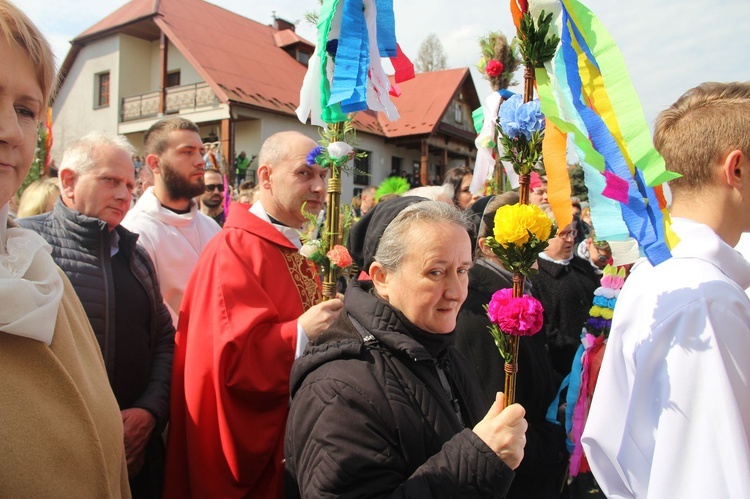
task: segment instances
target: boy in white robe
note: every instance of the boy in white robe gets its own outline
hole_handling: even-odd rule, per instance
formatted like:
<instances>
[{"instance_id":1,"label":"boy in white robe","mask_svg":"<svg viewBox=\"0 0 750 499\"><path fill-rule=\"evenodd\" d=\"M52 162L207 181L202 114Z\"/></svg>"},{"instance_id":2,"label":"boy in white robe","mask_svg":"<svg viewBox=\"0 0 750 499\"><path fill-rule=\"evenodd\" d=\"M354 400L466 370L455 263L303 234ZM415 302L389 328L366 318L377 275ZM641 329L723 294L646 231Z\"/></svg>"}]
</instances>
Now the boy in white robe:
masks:
<instances>
[{"instance_id":1,"label":"boy in white robe","mask_svg":"<svg viewBox=\"0 0 750 499\"><path fill-rule=\"evenodd\" d=\"M636 264L618 299L608 344L582 442L597 481L609 498L750 498L750 301L744 291L750 284L750 264L734 249L743 231L750 231L750 83L705 83L687 92L657 119L654 142L668 169L683 175L671 183L673 228L681 240L672 251L672 258L653 268L646 260Z\"/></svg>"}]
</instances>

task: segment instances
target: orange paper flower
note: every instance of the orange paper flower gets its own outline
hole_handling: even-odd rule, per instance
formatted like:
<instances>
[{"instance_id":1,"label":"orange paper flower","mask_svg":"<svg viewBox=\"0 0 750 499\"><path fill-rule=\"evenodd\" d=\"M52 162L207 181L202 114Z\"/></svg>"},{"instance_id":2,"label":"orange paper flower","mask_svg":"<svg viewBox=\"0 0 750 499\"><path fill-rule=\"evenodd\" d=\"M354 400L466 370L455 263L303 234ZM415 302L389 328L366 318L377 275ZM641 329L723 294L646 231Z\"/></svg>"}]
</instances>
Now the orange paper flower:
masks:
<instances>
[{"instance_id":1,"label":"orange paper flower","mask_svg":"<svg viewBox=\"0 0 750 499\"><path fill-rule=\"evenodd\" d=\"M344 246L340 245L335 245L326 255L329 259L332 265L339 268L346 268L352 265L353 261L351 256L348 251Z\"/></svg>"}]
</instances>

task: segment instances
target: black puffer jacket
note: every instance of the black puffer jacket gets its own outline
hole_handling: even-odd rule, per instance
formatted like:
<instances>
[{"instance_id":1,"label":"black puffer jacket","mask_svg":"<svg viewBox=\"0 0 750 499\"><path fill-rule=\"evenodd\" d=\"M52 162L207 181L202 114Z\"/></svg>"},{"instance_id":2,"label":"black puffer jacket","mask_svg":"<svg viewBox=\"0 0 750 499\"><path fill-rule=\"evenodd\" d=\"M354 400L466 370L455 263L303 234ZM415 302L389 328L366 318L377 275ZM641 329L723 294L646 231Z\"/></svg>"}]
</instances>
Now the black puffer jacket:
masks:
<instances>
[{"instance_id":1,"label":"black puffer jacket","mask_svg":"<svg viewBox=\"0 0 750 499\"><path fill-rule=\"evenodd\" d=\"M85 216L67 207L58 199L52 212L15 221L21 226L37 232L51 245L53 259L67 275L83 305L101 348L109 378L113 380L115 352L115 294L110 262L111 258L111 235L106 223L98 219ZM169 417L169 400L174 342L174 329L169 312L162 299L155 270L147 252L135 244L139 236L118 225L116 230L120 238L118 247L129 256L130 268L147 293L151 307L151 331L152 359L149 383L145 391L132 406L147 409L156 417L157 425L154 434L158 435L165 427Z\"/></svg>"},{"instance_id":2,"label":"black puffer jacket","mask_svg":"<svg viewBox=\"0 0 750 499\"><path fill-rule=\"evenodd\" d=\"M420 343L405 333L409 327L387 303L370 292L371 284L354 281L347 290L345 304L346 312L295 362L291 376L292 403L288 420L285 447L287 497L383 497L444 498L504 497L515 473L470 429L485 415L474 376L463 357L450 345L436 360ZM440 365L450 385L451 396L446 391L439 375Z\"/></svg>"}]
</instances>

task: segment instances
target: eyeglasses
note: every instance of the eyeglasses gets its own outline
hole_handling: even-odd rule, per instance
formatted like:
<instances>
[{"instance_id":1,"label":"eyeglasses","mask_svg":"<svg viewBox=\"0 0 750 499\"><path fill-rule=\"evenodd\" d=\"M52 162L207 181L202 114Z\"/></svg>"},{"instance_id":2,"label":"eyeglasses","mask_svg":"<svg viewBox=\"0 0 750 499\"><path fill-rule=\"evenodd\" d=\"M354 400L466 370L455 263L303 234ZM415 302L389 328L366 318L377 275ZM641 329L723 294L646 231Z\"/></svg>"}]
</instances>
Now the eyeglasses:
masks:
<instances>
[{"instance_id":1,"label":"eyeglasses","mask_svg":"<svg viewBox=\"0 0 750 499\"><path fill-rule=\"evenodd\" d=\"M571 230L558 233L557 236L562 239L575 239L575 236L576 238L578 232L577 229L571 229Z\"/></svg>"},{"instance_id":2,"label":"eyeglasses","mask_svg":"<svg viewBox=\"0 0 750 499\"><path fill-rule=\"evenodd\" d=\"M206 184L205 187L207 192L210 192L214 190L223 191L224 189L224 184L222 183L220 184Z\"/></svg>"}]
</instances>

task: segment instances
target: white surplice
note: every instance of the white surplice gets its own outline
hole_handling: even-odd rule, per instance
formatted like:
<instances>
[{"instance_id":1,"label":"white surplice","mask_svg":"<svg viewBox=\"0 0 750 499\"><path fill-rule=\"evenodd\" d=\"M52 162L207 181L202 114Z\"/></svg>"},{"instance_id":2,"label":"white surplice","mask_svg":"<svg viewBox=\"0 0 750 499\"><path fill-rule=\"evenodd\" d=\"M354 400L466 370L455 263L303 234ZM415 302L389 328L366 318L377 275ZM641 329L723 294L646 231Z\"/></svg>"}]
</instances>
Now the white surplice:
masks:
<instances>
[{"instance_id":1,"label":"white surplice","mask_svg":"<svg viewBox=\"0 0 750 499\"><path fill-rule=\"evenodd\" d=\"M655 267L644 261L636 264L620 295L615 309L612 328L582 442L593 473L609 498L750 498L750 301L744 291L750 284L750 264L736 251L726 244L707 226L683 219L674 219L673 228L682 241L674 248L671 259Z\"/></svg>"}]
</instances>

